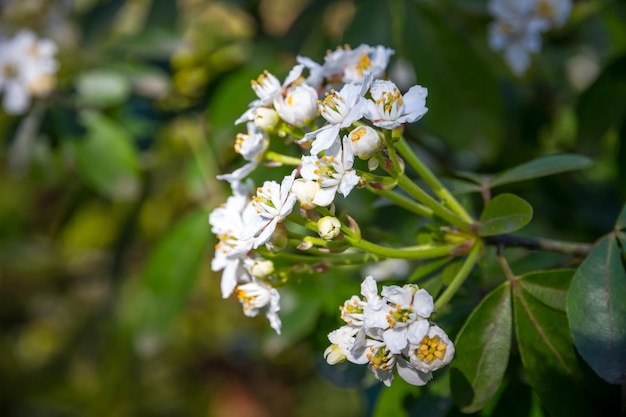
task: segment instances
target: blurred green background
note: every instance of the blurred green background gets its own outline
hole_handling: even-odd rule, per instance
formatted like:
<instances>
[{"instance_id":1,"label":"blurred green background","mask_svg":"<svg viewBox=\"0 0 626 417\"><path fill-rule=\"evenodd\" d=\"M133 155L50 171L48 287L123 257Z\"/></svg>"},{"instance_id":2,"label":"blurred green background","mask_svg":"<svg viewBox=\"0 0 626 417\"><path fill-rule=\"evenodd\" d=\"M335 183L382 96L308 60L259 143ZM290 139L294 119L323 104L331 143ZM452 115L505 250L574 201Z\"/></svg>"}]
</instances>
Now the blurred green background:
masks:
<instances>
[{"instance_id":1,"label":"blurred green background","mask_svg":"<svg viewBox=\"0 0 626 417\"><path fill-rule=\"evenodd\" d=\"M596 163L588 170L508 187L534 205L535 217L528 234L590 243L611 229L626 194L626 5L617 1L577 1L568 24L547 34L542 50L525 76L516 78L487 43L488 14L485 0L416 1L284 0L238 1L184 0L3 0L1 23L9 31L26 26L58 43L60 67L57 91L22 117L0 116L0 416L382 416L385 401L395 404L407 393L400 388L381 398L381 386L365 382L353 367L328 368L323 358L327 332L338 326L337 306L359 290L359 270L299 277L281 291L284 335L274 335L264 317L246 319L236 299L221 300L218 275L209 270L214 239L207 221L209 211L227 199L228 188L214 177L242 164L232 147L240 127L233 124L255 97L249 82L266 68L282 80L300 54L321 62L326 51L339 45L380 44L396 49L388 75L405 89L417 82L429 89L427 116L405 132L431 167L445 178L461 171L494 173L548 153L571 152L591 157ZM361 192L347 199L343 207L375 236L397 227L410 235L419 224L395 209L375 206L373 198ZM443 320L452 337L479 298L502 279L488 256L470 291ZM457 415L444 393L415 404L408 415ZM519 272L568 263L562 256L521 254L512 261ZM445 392L445 375L432 384L431 393ZM462 194L468 204L479 203L478 195Z\"/></svg>"}]
</instances>

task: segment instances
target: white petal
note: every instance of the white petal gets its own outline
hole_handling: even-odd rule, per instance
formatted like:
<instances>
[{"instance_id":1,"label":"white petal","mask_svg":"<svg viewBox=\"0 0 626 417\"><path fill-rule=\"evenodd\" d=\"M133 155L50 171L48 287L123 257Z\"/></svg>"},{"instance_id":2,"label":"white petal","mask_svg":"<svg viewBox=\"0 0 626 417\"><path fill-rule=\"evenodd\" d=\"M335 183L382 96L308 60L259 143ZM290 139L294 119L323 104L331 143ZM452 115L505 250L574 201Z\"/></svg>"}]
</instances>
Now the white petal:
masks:
<instances>
[{"instance_id":1,"label":"white petal","mask_svg":"<svg viewBox=\"0 0 626 417\"><path fill-rule=\"evenodd\" d=\"M403 378L407 382L413 385L418 386L422 386L426 384L432 377L432 372L425 373L418 370L405 360L399 357L398 357L396 361L397 368L399 376Z\"/></svg>"}]
</instances>

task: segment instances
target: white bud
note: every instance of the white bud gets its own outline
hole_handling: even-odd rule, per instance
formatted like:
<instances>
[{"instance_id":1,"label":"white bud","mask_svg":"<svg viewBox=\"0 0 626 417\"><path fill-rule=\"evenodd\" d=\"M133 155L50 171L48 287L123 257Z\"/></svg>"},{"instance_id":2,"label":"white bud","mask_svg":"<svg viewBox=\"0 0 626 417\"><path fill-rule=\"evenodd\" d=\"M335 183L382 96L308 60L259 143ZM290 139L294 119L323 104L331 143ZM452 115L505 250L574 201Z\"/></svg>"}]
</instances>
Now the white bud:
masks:
<instances>
[{"instance_id":1,"label":"white bud","mask_svg":"<svg viewBox=\"0 0 626 417\"><path fill-rule=\"evenodd\" d=\"M263 259L258 260L254 260L249 267L249 272L253 277L261 279L266 277L274 272L274 265L272 261Z\"/></svg>"},{"instance_id":2,"label":"white bud","mask_svg":"<svg viewBox=\"0 0 626 417\"><path fill-rule=\"evenodd\" d=\"M341 230L341 224L339 220L335 217L329 216L325 216L318 220L317 227L318 225L318 233L321 238L325 240L332 240L340 234Z\"/></svg>"},{"instance_id":3,"label":"white bud","mask_svg":"<svg viewBox=\"0 0 626 417\"><path fill-rule=\"evenodd\" d=\"M274 100L274 106L282 120L294 126L300 127L305 125L317 116L318 111L317 100L317 91L304 83L299 85L294 85L287 90L284 96L279 94Z\"/></svg>"},{"instance_id":4,"label":"white bud","mask_svg":"<svg viewBox=\"0 0 626 417\"><path fill-rule=\"evenodd\" d=\"M342 351L342 350L337 344L333 344L327 348L324 352L324 357L329 365L334 365L343 362L347 359L346 355Z\"/></svg>"},{"instance_id":5,"label":"white bud","mask_svg":"<svg viewBox=\"0 0 626 417\"><path fill-rule=\"evenodd\" d=\"M267 131L271 131L275 128L278 123L279 119L278 113L273 109L264 107L260 107L255 111L254 118L254 123L257 128L261 130Z\"/></svg>"},{"instance_id":6,"label":"white bud","mask_svg":"<svg viewBox=\"0 0 626 417\"><path fill-rule=\"evenodd\" d=\"M349 141L354 154L356 156L363 160L371 158L376 152L380 150L382 141L376 130L368 126L360 126L353 130L349 134Z\"/></svg>"},{"instance_id":7,"label":"white bud","mask_svg":"<svg viewBox=\"0 0 626 417\"><path fill-rule=\"evenodd\" d=\"M314 208L316 205L312 203L320 189L320 185L315 181L300 178L295 180L292 186L291 190L296 196L301 205L301 207L307 210Z\"/></svg>"}]
</instances>

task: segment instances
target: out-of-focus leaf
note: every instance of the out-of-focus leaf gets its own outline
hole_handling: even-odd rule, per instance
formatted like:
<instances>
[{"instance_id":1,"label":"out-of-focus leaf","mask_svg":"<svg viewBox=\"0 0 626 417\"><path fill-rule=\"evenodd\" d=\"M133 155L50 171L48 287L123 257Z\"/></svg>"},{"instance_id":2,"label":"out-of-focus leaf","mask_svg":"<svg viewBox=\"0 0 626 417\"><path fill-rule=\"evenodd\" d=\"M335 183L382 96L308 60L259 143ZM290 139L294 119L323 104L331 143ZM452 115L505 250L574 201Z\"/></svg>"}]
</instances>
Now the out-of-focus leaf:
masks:
<instances>
[{"instance_id":1,"label":"out-of-focus leaf","mask_svg":"<svg viewBox=\"0 0 626 417\"><path fill-rule=\"evenodd\" d=\"M137 317L134 324L137 335L150 334L160 334L177 315L184 305L197 279L200 266L211 238L210 228L207 223L207 214L203 209L189 214L177 222L161 239L147 261L142 278L142 286L136 300L136 310L133 314Z\"/></svg>"},{"instance_id":2,"label":"out-of-focus leaf","mask_svg":"<svg viewBox=\"0 0 626 417\"><path fill-rule=\"evenodd\" d=\"M81 74L76 81L76 87L82 104L93 106L108 106L120 104L128 99L130 92L130 84L126 78L116 71L100 68Z\"/></svg>"},{"instance_id":3,"label":"out-of-focus leaf","mask_svg":"<svg viewBox=\"0 0 626 417\"><path fill-rule=\"evenodd\" d=\"M623 55L606 67L593 84L580 96L577 108L579 127L579 139L591 143L599 141L607 132L610 128L615 127L617 123L621 123L626 115L626 55Z\"/></svg>"},{"instance_id":4,"label":"out-of-focus leaf","mask_svg":"<svg viewBox=\"0 0 626 417\"><path fill-rule=\"evenodd\" d=\"M82 27L81 32L86 43L90 44L94 43L102 38L106 37L109 33L120 11L126 3L124 0L108 0L110 1L96 2L94 7L85 14L80 21Z\"/></svg>"},{"instance_id":5,"label":"out-of-focus leaf","mask_svg":"<svg viewBox=\"0 0 626 417\"><path fill-rule=\"evenodd\" d=\"M506 384L506 385L498 400L496 407L490 415L493 416L520 417L527 417L531 416L532 400L532 392L528 385L516 380L512 380Z\"/></svg>"},{"instance_id":6,"label":"out-of-focus leaf","mask_svg":"<svg viewBox=\"0 0 626 417\"><path fill-rule=\"evenodd\" d=\"M615 229L618 230L626 229L626 204L625 204L622 209L619 215L618 216Z\"/></svg>"},{"instance_id":7,"label":"out-of-focus leaf","mask_svg":"<svg viewBox=\"0 0 626 417\"><path fill-rule=\"evenodd\" d=\"M403 3L404 10L395 13L398 19L403 19L406 43L405 50L415 69L418 83L428 89L427 105L430 110L419 123L425 124L437 135L453 146L464 149L470 149L484 160L488 160L498 154L503 128L503 107L500 92L493 69L473 46L467 35L445 10L424 2L405 2L390 2L391 8ZM420 40L415 42L408 40Z\"/></svg>"},{"instance_id":8,"label":"out-of-focus leaf","mask_svg":"<svg viewBox=\"0 0 626 417\"><path fill-rule=\"evenodd\" d=\"M514 296L515 328L522 362L531 385L543 404L553 417L580 415L594 415L593 411L587 399L583 385L583 376L568 328L568 323L566 314L550 307L529 293L520 285L516 284L512 287Z\"/></svg>"},{"instance_id":9,"label":"out-of-focus leaf","mask_svg":"<svg viewBox=\"0 0 626 417\"><path fill-rule=\"evenodd\" d=\"M611 234L600 241L576 271L567 297L567 309L572 337L580 354L596 373L609 383L620 384L626 382L626 274L615 235Z\"/></svg>"},{"instance_id":10,"label":"out-of-focus leaf","mask_svg":"<svg viewBox=\"0 0 626 417\"><path fill-rule=\"evenodd\" d=\"M567 291L571 282L575 270L562 270L540 271L525 274L519 282L522 288L546 305L557 310L565 312L566 307Z\"/></svg>"},{"instance_id":11,"label":"out-of-focus leaf","mask_svg":"<svg viewBox=\"0 0 626 417\"><path fill-rule=\"evenodd\" d=\"M463 412L468 413L480 410L489 402L500 386L507 367L510 351L512 327L512 314L510 285L506 282L487 295L471 314L459 334L455 343L456 349L455 357L451 365L450 376L450 388L455 402Z\"/></svg>"},{"instance_id":12,"label":"out-of-focus leaf","mask_svg":"<svg viewBox=\"0 0 626 417\"><path fill-rule=\"evenodd\" d=\"M457 273L463 265L463 260L458 258L451 262L446 266L442 272L442 280L443 284L448 285L452 282Z\"/></svg>"},{"instance_id":13,"label":"out-of-focus leaf","mask_svg":"<svg viewBox=\"0 0 626 417\"><path fill-rule=\"evenodd\" d=\"M480 236L490 236L512 232L520 229L527 225L532 218L533 212L531 205L521 198L507 193L498 195L494 198L486 205L480 218L481 224L479 232Z\"/></svg>"},{"instance_id":14,"label":"out-of-focus leaf","mask_svg":"<svg viewBox=\"0 0 626 417\"><path fill-rule=\"evenodd\" d=\"M556 155L546 155L502 172L493 176L489 182L492 188L503 185L556 174L586 168L590 166L593 162L588 158L580 155L570 154L560 154Z\"/></svg>"},{"instance_id":15,"label":"out-of-focus leaf","mask_svg":"<svg viewBox=\"0 0 626 417\"><path fill-rule=\"evenodd\" d=\"M87 130L87 136L80 140L73 141L71 145L75 154L76 166L83 179L98 191L111 198L122 200L128 200L136 197L139 189L139 169L137 151L127 130L113 120L94 112L83 112L82 120Z\"/></svg>"},{"instance_id":16,"label":"out-of-focus leaf","mask_svg":"<svg viewBox=\"0 0 626 417\"><path fill-rule=\"evenodd\" d=\"M371 417L386 417L390 416L399 417L408 417L408 412L404 405L405 398L409 395L414 395L419 392L419 388L409 384L396 375L390 387L383 387L377 400L375 408Z\"/></svg>"},{"instance_id":17,"label":"out-of-focus leaf","mask_svg":"<svg viewBox=\"0 0 626 417\"><path fill-rule=\"evenodd\" d=\"M454 194L460 194L476 192L480 192L481 190L480 186L476 183L458 179L451 179L445 178L441 180L444 185Z\"/></svg>"}]
</instances>

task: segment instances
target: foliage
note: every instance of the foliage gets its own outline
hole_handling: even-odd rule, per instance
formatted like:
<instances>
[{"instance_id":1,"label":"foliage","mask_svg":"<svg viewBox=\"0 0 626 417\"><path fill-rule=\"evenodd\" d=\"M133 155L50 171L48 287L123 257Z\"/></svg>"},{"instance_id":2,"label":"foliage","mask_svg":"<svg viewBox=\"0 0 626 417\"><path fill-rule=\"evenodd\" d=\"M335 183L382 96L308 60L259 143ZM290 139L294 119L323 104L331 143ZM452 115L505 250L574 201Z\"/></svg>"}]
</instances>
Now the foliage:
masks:
<instances>
[{"instance_id":1,"label":"foliage","mask_svg":"<svg viewBox=\"0 0 626 417\"><path fill-rule=\"evenodd\" d=\"M534 416L619 415L626 372L626 106L626 8L619 1L575 1L567 23L544 33L543 46L524 75L515 75L488 45L489 12L486 1L333 1L89 0L70 2L51 0L3 1L3 29L8 35L25 28L56 42L59 67L51 94L33 99L22 115L0 113L0 324L0 414L8 416L41 415L230 415L455 416L460 414ZM285 279L280 282L282 335L274 335L264 318L247 319L235 300L222 300L218 274L210 269L215 240L207 216L231 194L226 183L215 178L242 165L232 145L241 128L233 123L255 97L249 83L266 69L283 80L299 54L319 61L338 44L390 46L395 52L387 72L403 91L416 83L428 88L427 115L388 138L404 164L406 182L384 164L367 179L378 194L357 190L335 206L346 241L308 240L326 249L319 257L329 260L349 242L368 255L367 262L312 263L296 256L271 258ZM415 283L435 297L434 319L454 340L456 358L426 385L417 388L397 378L390 387L382 386L355 364L329 365L324 360L328 332L339 327L337 307L357 291L364 276L381 274L388 264L389 286ZM444 240L453 250L394 264L380 261L400 247L440 246ZM251 177L258 184L274 175L273 167L260 165ZM285 142L272 139L273 152L299 158ZM428 218L418 214L431 199L441 210ZM300 233L316 235L317 226L303 221ZM365 240L384 245L379 251L366 247Z\"/></svg>"}]
</instances>

